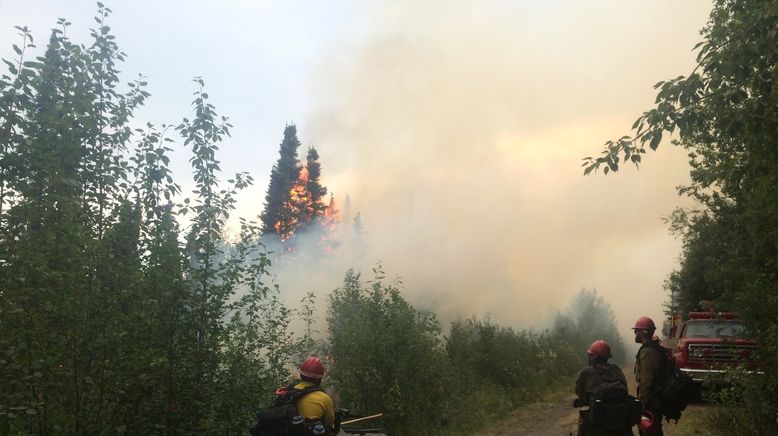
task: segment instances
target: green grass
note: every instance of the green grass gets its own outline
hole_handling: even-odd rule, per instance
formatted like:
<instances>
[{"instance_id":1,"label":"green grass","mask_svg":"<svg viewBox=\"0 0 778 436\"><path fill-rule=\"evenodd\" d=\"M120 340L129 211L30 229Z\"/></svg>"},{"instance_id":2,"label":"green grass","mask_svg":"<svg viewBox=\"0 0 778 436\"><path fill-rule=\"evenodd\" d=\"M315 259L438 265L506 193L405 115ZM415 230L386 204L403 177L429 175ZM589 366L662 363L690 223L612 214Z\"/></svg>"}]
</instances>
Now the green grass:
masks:
<instances>
[{"instance_id":1,"label":"green grass","mask_svg":"<svg viewBox=\"0 0 778 436\"><path fill-rule=\"evenodd\" d=\"M722 408L723 406L713 403L691 404L683 413L681 418L677 424L669 423L664 424L665 436L693 436L697 435L716 436L729 436L740 433L733 430L733 423L729 421L728 416L732 411L728 411Z\"/></svg>"}]
</instances>

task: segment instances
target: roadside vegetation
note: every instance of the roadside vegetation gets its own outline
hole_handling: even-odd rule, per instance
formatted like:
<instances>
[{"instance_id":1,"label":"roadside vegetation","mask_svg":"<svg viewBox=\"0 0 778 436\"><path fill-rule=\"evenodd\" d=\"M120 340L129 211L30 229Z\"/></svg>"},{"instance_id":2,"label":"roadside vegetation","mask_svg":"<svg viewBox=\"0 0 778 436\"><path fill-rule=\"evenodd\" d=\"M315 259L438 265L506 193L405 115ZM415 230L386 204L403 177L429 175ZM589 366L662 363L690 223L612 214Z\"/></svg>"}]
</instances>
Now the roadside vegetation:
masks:
<instances>
[{"instance_id":1,"label":"roadside vegetation","mask_svg":"<svg viewBox=\"0 0 778 436\"><path fill-rule=\"evenodd\" d=\"M617 330L596 329L587 333L558 327L545 331L516 330L473 317L453 322L443 330L433 313L417 310L404 299L398 281L388 281L379 267L367 282L355 271L347 272L343 285L331 293L328 317L330 351L335 360L331 381L341 397L343 407L365 414L385 412L385 421L392 434L461 434L476 430L505 417L512 409L538 401L562 390L571 392L577 370L586 364L586 348L600 333L616 339ZM572 307L583 301L591 302L586 320L576 318L574 322L591 322L596 325L612 325L612 312L608 304L595 293L583 290L573 301Z\"/></svg>"}]
</instances>

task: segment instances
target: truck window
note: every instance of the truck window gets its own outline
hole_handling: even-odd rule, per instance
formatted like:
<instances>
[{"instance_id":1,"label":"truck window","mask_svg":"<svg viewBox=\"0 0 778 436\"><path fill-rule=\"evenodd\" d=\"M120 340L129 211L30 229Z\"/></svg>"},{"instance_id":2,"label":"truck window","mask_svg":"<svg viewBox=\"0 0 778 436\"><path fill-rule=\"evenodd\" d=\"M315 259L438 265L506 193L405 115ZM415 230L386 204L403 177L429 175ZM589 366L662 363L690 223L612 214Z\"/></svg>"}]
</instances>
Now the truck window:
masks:
<instances>
[{"instance_id":1,"label":"truck window","mask_svg":"<svg viewBox=\"0 0 778 436\"><path fill-rule=\"evenodd\" d=\"M688 322L685 334L686 337L741 337L744 331L744 326L739 322L727 321L708 320L704 321Z\"/></svg>"}]
</instances>

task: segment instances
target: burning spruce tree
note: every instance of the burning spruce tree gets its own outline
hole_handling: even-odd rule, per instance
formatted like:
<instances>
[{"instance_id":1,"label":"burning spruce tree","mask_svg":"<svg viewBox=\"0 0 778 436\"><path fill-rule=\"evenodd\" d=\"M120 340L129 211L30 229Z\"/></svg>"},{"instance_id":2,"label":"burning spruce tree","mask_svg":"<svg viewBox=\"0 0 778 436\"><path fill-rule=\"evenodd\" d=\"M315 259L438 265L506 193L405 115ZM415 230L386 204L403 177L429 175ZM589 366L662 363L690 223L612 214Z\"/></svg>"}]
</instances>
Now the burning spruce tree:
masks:
<instances>
[{"instance_id":1,"label":"burning spruce tree","mask_svg":"<svg viewBox=\"0 0 778 436\"><path fill-rule=\"evenodd\" d=\"M284 132L284 137L280 145L280 156L278 161L272 169L267 193L265 199L265 208L261 216L263 237L267 238L274 235L279 241L284 241L294 234L295 214L291 199L291 193L300 175L301 170L297 153L300 143L297 137L295 125L286 125Z\"/></svg>"},{"instance_id":2,"label":"burning spruce tree","mask_svg":"<svg viewBox=\"0 0 778 436\"><path fill-rule=\"evenodd\" d=\"M321 172L321 166L318 153L315 148L311 147L308 151L306 158L306 168L307 176L305 182L305 188L309 195L309 203L305 210L306 214L303 218L308 222L313 221L314 218L324 216L328 206L325 206L323 198L327 193L326 187L322 186L320 182Z\"/></svg>"},{"instance_id":3,"label":"burning spruce tree","mask_svg":"<svg viewBox=\"0 0 778 436\"><path fill-rule=\"evenodd\" d=\"M283 140L280 147L280 158L272 170L265 203L265 208L261 216L263 225L262 234L267 244L280 246L282 252L288 253L295 251L300 242L296 236L309 235L321 251L330 252L336 243L332 234L338 221L337 211L332 195L329 205L325 205L324 200L328 190L320 183L321 169L318 152L312 146L307 152L305 165L301 165L296 152L300 144L296 134L296 127L292 125L285 128Z\"/></svg>"}]
</instances>

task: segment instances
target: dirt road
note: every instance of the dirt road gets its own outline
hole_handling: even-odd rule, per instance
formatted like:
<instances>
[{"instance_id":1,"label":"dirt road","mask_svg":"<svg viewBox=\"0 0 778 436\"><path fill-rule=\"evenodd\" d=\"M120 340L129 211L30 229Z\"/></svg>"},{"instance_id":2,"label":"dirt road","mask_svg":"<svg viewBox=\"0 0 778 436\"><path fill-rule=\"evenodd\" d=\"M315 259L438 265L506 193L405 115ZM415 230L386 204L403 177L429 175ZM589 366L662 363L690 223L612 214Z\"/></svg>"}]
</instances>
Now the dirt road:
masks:
<instances>
[{"instance_id":1,"label":"dirt road","mask_svg":"<svg viewBox=\"0 0 778 436\"><path fill-rule=\"evenodd\" d=\"M578 411L571 406L575 396L572 392L572 385L570 394L560 393L547 400L522 407L514 411L503 420L476 434L482 436L566 436L576 434L578 415ZM693 424L701 419L701 415L707 406L703 404L693 404L688 407L678 425L674 423L665 423L663 427L666 436L681 436L710 434L710 433ZM629 389L634 395L636 388L630 379ZM637 429L633 428L635 435L637 435Z\"/></svg>"},{"instance_id":2,"label":"dirt road","mask_svg":"<svg viewBox=\"0 0 778 436\"><path fill-rule=\"evenodd\" d=\"M572 403L575 398L575 394L561 394L548 400L536 403L517 409L503 420L477 434L481 436L505 436L514 435L541 436L546 435L562 436L575 435L578 419L578 410L572 407Z\"/></svg>"}]
</instances>

